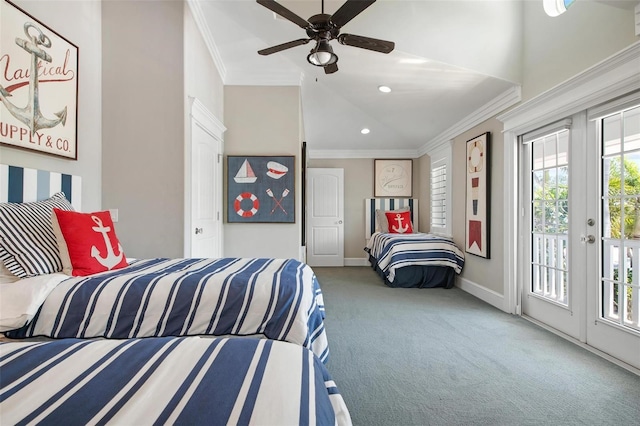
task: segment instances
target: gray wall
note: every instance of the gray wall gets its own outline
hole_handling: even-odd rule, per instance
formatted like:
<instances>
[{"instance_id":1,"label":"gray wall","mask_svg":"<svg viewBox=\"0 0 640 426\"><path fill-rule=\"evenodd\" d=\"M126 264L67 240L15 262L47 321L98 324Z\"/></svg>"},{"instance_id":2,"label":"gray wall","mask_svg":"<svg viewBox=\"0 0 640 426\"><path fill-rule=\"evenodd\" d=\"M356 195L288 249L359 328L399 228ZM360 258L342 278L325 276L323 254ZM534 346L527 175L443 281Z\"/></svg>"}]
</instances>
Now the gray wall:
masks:
<instances>
[{"instance_id":1,"label":"gray wall","mask_svg":"<svg viewBox=\"0 0 640 426\"><path fill-rule=\"evenodd\" d=\"M183 252L183 217L184 84L183 60L184 52L183 19L183 2L159 1L104 1L102 5L103 25L102 29L103 51L103 207L119 209L118 235L127 256L143 258L156 257L180 257Z\"/></svg>"},{"instance_id":2,"label":"gray wall","mask_svg":"<svg viewBox=\"0 0 640 426\"><path fill-rule=\"evenodd\" d=\"M259 86L226 86L224 96L225 124L227 131L225 135L225 192L225 205L223 211L226 213L227 181L226 155L294 155L296 180L295 185L295 223L250 223L227 223L226 214L224 219L224 255L232 257L256 257L299 258L301 242L301 156L302 141L300 139L300 88L296 86L273 87Z\"/></svg>"},{"instance_id":3,"label":"gray wall","mask_svg":"<svg viewBox=\"0 0 640 426\"><path fill-rule=\"evenodd\" d=\"M77 139L78 157L77 161L4 146L0 146L0 163L53 171L81 176L83 191L82 208L86 211L94 211L101 208L102 121L101 112L101 75L102 71L101 10L100 2L89 1L83 2L57 1L53 0L39 1L13 1L21 8L76 45L79 50L79 67L78 74L79 82Z\"/></svg>"},{"instance_id":4,"label":"gray wall","mask_svg":"<svg viewBox=\"0 0 640 426\"><path fill-rule=\"evenodd\" d=\"M554 18L547 17L540 2L526 1L524 5L524 45L522 91L524 101L551 88L623 49L639 39L634 34L634 20L633 1L623 2L630 7L625 9L593 1L577 1L572 4L566 13Z\"/></svg>"}]
</instances>

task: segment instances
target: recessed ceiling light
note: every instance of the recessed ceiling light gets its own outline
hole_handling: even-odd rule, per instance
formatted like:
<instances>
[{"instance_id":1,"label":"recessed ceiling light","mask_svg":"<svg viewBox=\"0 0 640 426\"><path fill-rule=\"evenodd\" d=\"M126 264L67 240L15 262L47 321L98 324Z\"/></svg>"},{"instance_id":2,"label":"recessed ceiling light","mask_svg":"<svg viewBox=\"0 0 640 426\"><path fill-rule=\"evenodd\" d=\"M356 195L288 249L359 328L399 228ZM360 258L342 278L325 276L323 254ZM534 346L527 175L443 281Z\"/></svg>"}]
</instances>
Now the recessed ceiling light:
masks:
<instances>
[{"instance_id":1,"label":"recessed ceiling light","mask_svg":"<svg viewBox=\"0 0 640 426\"><path fill-rule=\"evenodd\" d=\"M366 134L370 133L370 129L366 128L363 128L361 131L362 134Z\"/></svg>"},{"instance_id":2,"label":"recessed ceiling light","mask_svg":"<svg viewBox=\"0 0 640 426\"><path fill-rule=\"evenodd\" d=\"M380 92L387 93L391 92L391 88L387 86L382 85L378 87L378 89Z\"/></svg>"}]
</instances>

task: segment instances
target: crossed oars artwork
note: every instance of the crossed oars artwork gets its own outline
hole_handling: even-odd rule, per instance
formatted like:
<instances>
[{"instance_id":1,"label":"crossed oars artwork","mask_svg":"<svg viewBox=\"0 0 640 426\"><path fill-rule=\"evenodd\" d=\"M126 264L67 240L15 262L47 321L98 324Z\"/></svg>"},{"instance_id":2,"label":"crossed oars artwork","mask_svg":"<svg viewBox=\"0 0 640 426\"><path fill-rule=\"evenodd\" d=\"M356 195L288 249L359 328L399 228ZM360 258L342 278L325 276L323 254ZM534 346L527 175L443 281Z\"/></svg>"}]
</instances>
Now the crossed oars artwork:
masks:
<instances>
[{"instance_id":1,"label":"crossed oars artwork","mask_svg":"<svg viewBox=\"0 0 640 426\"><path fill-rule=\"evenodd\" d=\"M229 195L236 198L230 200L228 218L230 222L294 222L294 175L291 171L294 165L294 157L233 156L228 157L229 165L228 169L229 177Z\"/></svg>"},{"instance_id":2,"label":"crossed oars artwork","mask_svg":"<svg viewBox=\"0 0 640 426\"><path fill-rule=\"evenodd\" d=\"M266 192L274 201L274 205L270 213L272 215L278 206L285 214L286 216L287 212L286 211L281 204L284 198L288 195L290 191L289 190L285 188L279 201L274 195L271 189L270 188L266 190Z\"/></svg>"}]
</instances>

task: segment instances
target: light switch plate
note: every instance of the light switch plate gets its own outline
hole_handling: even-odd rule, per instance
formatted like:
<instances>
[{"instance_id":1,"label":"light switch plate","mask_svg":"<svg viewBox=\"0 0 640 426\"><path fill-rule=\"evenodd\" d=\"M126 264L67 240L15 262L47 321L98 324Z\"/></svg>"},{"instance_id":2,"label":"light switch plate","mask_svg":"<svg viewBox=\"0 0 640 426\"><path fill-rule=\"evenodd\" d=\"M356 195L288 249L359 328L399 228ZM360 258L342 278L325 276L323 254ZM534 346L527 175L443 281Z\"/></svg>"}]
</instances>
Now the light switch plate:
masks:
<instances>
[{"instance_id":1,"label":"light switch plate","mask_svg":"<svg viewBox=\"0 0 640 426\"><path fill-rule=\"evenodd\" d=\"M117 222L118 222L118 209L109 209L109 211L111 218L114 223Z\"/></svg>"}]
</instances>

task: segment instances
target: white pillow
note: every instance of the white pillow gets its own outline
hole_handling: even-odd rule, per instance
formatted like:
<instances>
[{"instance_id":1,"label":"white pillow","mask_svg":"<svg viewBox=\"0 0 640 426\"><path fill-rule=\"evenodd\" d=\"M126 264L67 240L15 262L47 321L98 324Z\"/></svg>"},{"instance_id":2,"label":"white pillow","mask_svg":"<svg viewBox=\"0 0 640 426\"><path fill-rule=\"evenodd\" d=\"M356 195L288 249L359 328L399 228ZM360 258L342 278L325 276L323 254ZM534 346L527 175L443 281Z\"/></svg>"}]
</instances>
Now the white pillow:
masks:
<instances>
[{"instance_id":1,"label":"white pillow","mask_svg":"<svg viewBox=\"0 0 640 426\"><path fill-rule=\"evenodd\" d=\"M388 210L376 209L375 214L376 218L375 229L377 232L388 233L389 231L388 221L385 213L400 213L410 211L410 207L404 207L399 209L393 210ZM411 220L411 227L415 233L415 228Z\"/></svg>"},{"instance_id":2,"label":"white pillow","mask_svg":"<svg viewBox=\"0 0 640 426\"><path fill-rule=\"evenodd\" d=\"M4 332L22 327L28 323L34 316L49 294L58 284L69 277L61 273L56 273L21 279L19 285L13 284L0 284L0 332Z\"/></svg>"}]
</instances>

